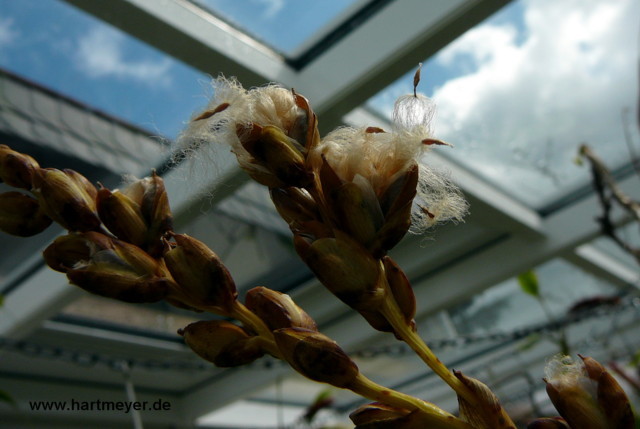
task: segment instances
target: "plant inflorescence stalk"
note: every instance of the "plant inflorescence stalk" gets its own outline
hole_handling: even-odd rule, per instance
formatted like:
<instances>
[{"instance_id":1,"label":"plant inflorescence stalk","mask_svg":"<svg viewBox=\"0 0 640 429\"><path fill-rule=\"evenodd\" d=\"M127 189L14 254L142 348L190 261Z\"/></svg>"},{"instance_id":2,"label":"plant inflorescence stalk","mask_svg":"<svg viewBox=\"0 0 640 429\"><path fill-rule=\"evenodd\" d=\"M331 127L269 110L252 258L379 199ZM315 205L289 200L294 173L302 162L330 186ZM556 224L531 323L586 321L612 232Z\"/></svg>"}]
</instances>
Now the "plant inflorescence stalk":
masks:
<instances>
[{"instance_id":1,"label":"plant inflorescence stalk","mask_svg":"<svg viewBox=\"0 0 640 429\"><path fill-rule=\"evenodd\" d=\"M267 347L267 351L273 356L279 359L283 359L283 357L277 346L272 332L264 322L264 321L251 311L243 304L239 301L235 301L232 311L231 316L241 322L247 327L255 331L259 336L265 340L265 344Z\"/></svg>"},{"instance_id":2,"label":"plant inflorescence stalk","mask_svg":"<svg viewBox=\"0 0 640 429\"><path fill-rule=\"evenodd\" d=\"M417 409L429 415L430 419L438 423L437 427L456 429L472 429L473 427L467 423L433 404L400 392L386 388L359 374L349 389L360 395L369 399L395 407L410 410Z\"/></svg>"},{"instance_id":3,"label":"plant inflorescence stalk","mask_svg":"<svg viewBox=\"0 0 640 429\"><path fill-rule=\"evenodd\" d=\"M396 333L433 371L461 397L465 399L468 403L477 405L477 401L475 396L439 359L419 335L407 325L393 297L389 296L384 302L381 312L393 327Z\"/></svg>"}]
</instances>

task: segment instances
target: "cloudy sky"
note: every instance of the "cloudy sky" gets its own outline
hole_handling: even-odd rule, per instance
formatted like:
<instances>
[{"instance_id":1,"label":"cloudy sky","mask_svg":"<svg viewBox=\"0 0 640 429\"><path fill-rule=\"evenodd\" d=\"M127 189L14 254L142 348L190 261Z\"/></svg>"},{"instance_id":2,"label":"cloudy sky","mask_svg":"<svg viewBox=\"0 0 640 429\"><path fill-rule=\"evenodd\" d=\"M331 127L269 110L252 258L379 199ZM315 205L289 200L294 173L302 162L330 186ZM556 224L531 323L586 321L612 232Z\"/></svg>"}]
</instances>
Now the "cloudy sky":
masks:
<instances>
[{"instance_id":1,"label":"cloudy sky","mask_svg":"<svg viewBox=\"0 0 640 429\"><path fill-rule=\"evenodd\" d=\"M606 160L619 165L629 158L624 139L624 111L629 119L635 116L637 93L637 69L640 4L637 0L517 0L425 62L421 89L436 100L438 107L436 130L438 136L455 144L455 149L443 152L497 184L526 203L539 209L587 180L586 169L573 165L577 145L584 141L593 145ZM0 0L0 66L142 127L150 132L174 138L192 112L204 104L208 77L58 0ZM305 38L318 31L335 16L360 4L360 0L198 0L241 27L247 28L284 52L295 52ZM368 102L369 106L385 114L391 111L395 97L411 91L412 71ZM640 147L640 139L632 122L632 139ZM288 31L281 31L286 22Z\"/></svg>"},{"instance_id":2,"label":"cloudy sky","mask_svg":"<svg viewBox=\"0 0 640 429\"><path fill-rule=\"evenodd\" d=\"M526 0L512 3L484 23L469 31L426 63L422 73L424 90L435 99L438 109L436 124L437 135L455 144L455 149L445 153L484 175L526 203L540 208L587 180L586 170L573 163L579 143L586 142L596 148L600 155L613 164L626 163L630 156L625 142L623 116L632 121L629 128L636 147L640 148L635 117L638 94L638 46L640 3L636 0ZM389 115L394 98L411 89L412 78L408 75L369 102L371 107Z\"/></svg>"},{"instance_id":3,"label":"cloudy sky","mask_svg":"<svg viewBox=\"0 0 640 429\"><path fill-rule=\"evenodd\" d=\"M0 0L0 66L84 103L131 122L148 130L152 133L175 138L192 111L205 103L206 76L61 1L55 0Z\"/></svg>"}]
</instances>

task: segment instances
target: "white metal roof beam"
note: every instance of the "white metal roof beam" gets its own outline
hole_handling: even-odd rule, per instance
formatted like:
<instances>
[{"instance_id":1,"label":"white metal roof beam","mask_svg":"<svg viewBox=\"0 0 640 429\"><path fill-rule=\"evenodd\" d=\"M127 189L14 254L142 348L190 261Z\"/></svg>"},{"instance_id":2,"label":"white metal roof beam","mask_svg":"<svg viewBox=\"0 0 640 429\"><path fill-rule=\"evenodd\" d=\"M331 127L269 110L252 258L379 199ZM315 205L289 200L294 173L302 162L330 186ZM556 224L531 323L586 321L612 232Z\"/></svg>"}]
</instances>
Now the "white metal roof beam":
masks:
<instances>
[{"instance_id":1,"label":"white metal roof beam","mask_svg":"<svg viewBox=\"0 0 640 429\"><path fill-rule=\"evenodd\" d=\"M293 73L281 57L268 48L216 18L186 0L112 0L107 2L90 0L66 0L70 3L84 10L197 69L215 76L220 72L237 77L246 86L262 85L267 81L289 82Z\"/></svg>"}]
</instances>

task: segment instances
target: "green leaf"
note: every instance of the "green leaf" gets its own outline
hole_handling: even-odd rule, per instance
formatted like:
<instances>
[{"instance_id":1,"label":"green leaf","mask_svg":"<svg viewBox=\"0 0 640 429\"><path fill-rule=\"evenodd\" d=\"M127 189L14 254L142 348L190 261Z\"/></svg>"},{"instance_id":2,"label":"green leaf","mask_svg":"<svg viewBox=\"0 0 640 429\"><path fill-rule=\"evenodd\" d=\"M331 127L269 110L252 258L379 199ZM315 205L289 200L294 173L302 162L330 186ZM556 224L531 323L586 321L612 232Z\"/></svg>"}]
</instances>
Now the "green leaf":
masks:
<instances>
[{"instance_id":1,"label":"green leaf","mask_svg":"<svg viewBox=\"0 0 640 429\"><path fill-rule=\"evenodd\" d=\"M0 306L1 308L4 304L4 296L0 294Z\"/></svg>"},{"instance_id":2,"label":"green leaf","mask_svg":"<svg viewBox=\"0 0 640 429\"><path fill-rule=\"evenodd\" d=\"M533 270L529 270L525 272L518 275L518 281L521 288L524 292L536 298L540 299L539 285L537 276Z\"/></svg>"}]
</instances>

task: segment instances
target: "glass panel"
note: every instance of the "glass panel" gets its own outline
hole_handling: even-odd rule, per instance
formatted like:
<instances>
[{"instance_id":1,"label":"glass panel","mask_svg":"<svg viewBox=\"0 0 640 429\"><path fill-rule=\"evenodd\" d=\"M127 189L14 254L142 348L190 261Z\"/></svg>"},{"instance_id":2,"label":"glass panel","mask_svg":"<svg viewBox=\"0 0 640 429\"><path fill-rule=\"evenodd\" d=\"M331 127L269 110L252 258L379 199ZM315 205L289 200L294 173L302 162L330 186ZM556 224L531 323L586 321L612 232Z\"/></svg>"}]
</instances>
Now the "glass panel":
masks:
<instances>
[{"instance_id":1,"label":"glass panel","mask_svg":"<svg viewBox=\"0 0 640 429\"><path fill-rule=\"evenodd\" d=\"M202 85L203 75L124 33L60 1L54 0L0 0L0 66L54 90L163 136L174 138L182 128L190 113L206 102Z\"/></svg>"},{"instance_id":2,"label":"glass panel","mask_svg":"<svg viewBox=\"0 0 640 429\"><path fill-rule=\"evenodd\" d=\"M241 400L213 412L202 417L197 420L197 426L202 427L217 427L240 428L248 427L257 428L263 427L266 428L281 427L282 423L289 425L296 421L296 418L304 412L304 408L287 406L277 406L249 401Z\"/></svg>"},{"instance_id":3,"label":"glass panel","mask_svg":"<svg viewBox=\"0 0 640 429\"><path fill-rule=\"evenodd\" d=\"M550 318L558 318L564 316L569 309L580 300L596 296L610 296L619 291L609 284L587 274L562 260L554 260L536 268L542 298L542 305L533 297L522 291L516 278L511 279L496 285L451 310L451 317L461 335L509 331L534 324L550 322Z\"/></svg>"},{"instance_id":4,"label":"glass panel","mask_svg":"<svg viewBox=\"0 0 640 429\"><path fill-rule=\"evenodd\" d=\"M435 99L438 109L435 135L456 145L453 150L439 149L440 153L473 170L533 208L542 209L580 187L588 184L588 168L574 165L579 143L587 142L613 167L630 162L624 132L629 132L631 142L637 145L640 140L635 123L637 98L637 18L640 14L640 3L630 0L612 2L605 0L543 0L533 1L521 0L513 2L485 22L470 30L426 62L422 74L421 90ZM367 106L389 118L396 96L412 92L412 71L368 101Z\"/></svg>"},{"instance_id":5,"label":"glass panel","mask_svg":"<svg viewBox=\"0 0 640 429\"><path fill-rule=\"evenodd\" d=\"M616 260L625 264L634 269L638 267L638 262L631 254L624 250L608 236L604 236L594 240L593 244L598 248ZM640 249L640 230L639 226L636 222L632 222L622 227L617 229L616 233L619 238L627 244L636 249Z\"/></svg>"},{"instance_id":6,"label":"glass panel","mask_svg":"<svg viewBox=\"0 0 640 429\"><path fill-rule=\"evenodd\" d=\"M105 322L110 325L120 325L124 328L167 334L172 337L178 338L176 331L199 319L195 313L184 312L187 316L172 308L170 312L148 306L126 303L93 295L84 294L65 307L60 314L63 318L71 315L74 319L78 318L85 319L90 323L95 322Z\"/></svg>"},{"instance_id":7,"label":"glass panel","mask_svg":"<svg viewBox=\"0 0 640 429\"><path fill-rule=\"evenodd\" d=\"M225 0L192 0L196 3L204 7L258 40L263 42L289 57L295 57L307 47L335 28L343 21L365 4L367 0L326 0L313 2L296 0L251 0L247 1Z\"/></svg>"}]
</instances>

